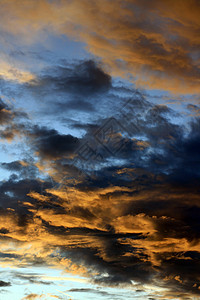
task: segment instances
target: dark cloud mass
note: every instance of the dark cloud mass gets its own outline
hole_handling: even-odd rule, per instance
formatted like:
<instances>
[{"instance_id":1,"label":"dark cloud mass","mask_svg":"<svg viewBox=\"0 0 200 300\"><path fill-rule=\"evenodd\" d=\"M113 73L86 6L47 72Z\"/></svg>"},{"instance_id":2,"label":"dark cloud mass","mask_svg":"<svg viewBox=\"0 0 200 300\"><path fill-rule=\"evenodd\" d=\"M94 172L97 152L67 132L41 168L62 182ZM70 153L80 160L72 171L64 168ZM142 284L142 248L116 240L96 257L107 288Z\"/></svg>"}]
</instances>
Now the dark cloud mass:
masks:
<instances>
[{"instance_id":1,"label":"dark cloud mass","mask_svg":"<svg viewBox=\"0 0 200 300\"><path fill-rule=\"evenodd\" d=\"M1 203L0 217L3 223L0 232L2 243L14 241L15 245L23 245L27 239L31 245L28 253L15 251L11 254L7 251L1 252L1 259L5 262L11 262L18 265L36 265L57 266L76 274L89 276L94 284L119 287L130 286L135 282L143 289L148 284L164 288L163 297L170 300L172 295L178 299L192 299L192 295L200 295L199 282L200 209L198 182L200 178L199 166L200 162L199 128L200 122L198 117L184 125L175 124L169 117L177 114L168 106L151 104L140 91L133 90L133 97L126 100L114 117L98 119L95 123L84 123L85 135L80 139L68 134L61 134L57 130L42 126L28 124L23 133L33 157L32 161L27 159L0 164L2 168L12 172L9 180L2 182L0 187ZM17 276L32 283L46 283L41 278ZM47 177L41 177L44 170L51 176L51 180ZM93 291L102 296L109 296L103 292ZM73 127L83 126L75 122Z\"/></svg>"},{"instance_id":2,"label":"dark cloud mass","mask_svg":"<svg viewBox=\"0 0 200 300\"><path fill-rule=\"evenodd\" d=\"M172 1L114 0L90 1L86 0L62 1L24 1L3 0L0 12L0 54L5 53L0 60L1 65L0 76L0 150L2 156L0 166L0 286L1 295L24 285L22 299L70 298L76 299L166 299L189 300L200 299L200 164L199 47L199 1ZM73 37L77 38L71 49L78 51L77 44L87 48L87 56L81 54L79 59L70 60L61 48L64 43L70 46ZM163 92L164 90L187 94L183 97ZM55 288L57 294L45 294L46 290ZM138 86L145 86L158 90L144 91ZM47 51L51 44L57 55ZM5 51L11 39L13 44Z\"/></svg>"},{"instance_id":3,"label":"dark cloud mass","mask_svg":"<svg viewBox=\"0 0 200 300\"><path fill-rule=\"evenodd\" d=\"M1 281L0 282L0 287L6 287L11 285L9 282Z\"/></svg>"},{"instance_id":4,"label":"dark cloud mass","mask_svg":"<svg viewBox=\"0 0 200 300\"><path fill-rule=\"evenodd\" d=\"M42 75L28 84L27 83L27 87L34 89L39 89L41 93L47 92L49 88L53 89L59 93L69 93L72 95L81 95L86 97L100 93L106 92L111 86L111 77L101 69L103 68L92 60L90 60L72 64L62 63L62 65L54 67L48 70Z\"/></svg>"},{"instance_id":5,"label":"dark cloud mass","mask_svg":"<svg viewBox=\"0 0 200 300\"><path fill-rule=\"evenodd\" d=\"M56 130L52 129L45 128L45 127L41 128L37 126L35 126L29 134L30 137L33 143L33 148L34 146L35 151L38 151L39 155L45 159L56 159L58 158L72 155L75 150L79 145L79 139L70 135L59 134Z\"/></svg>"}]
</instances>

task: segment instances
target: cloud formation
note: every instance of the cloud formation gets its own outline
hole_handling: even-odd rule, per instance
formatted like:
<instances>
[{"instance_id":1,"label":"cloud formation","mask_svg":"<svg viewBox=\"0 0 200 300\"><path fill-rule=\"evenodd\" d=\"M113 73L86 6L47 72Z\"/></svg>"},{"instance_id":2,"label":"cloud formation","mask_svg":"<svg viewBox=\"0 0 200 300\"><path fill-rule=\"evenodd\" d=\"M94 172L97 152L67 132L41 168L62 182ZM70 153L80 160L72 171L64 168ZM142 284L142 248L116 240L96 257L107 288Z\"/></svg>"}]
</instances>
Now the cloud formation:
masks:
<instances>
[{"instance_id":1,"label":"cloud formation","mask_svg":"<svg viewBox=\"0 0 200 300\"><path fill-rule=\"evenodd\" d=\"M2 97L0 101L0 137L3 144L1 148L3 160L0 166L3 179L0 183L0 266L5 267L15 267L23 269L36 266L58 269L76 276L75 281L98 286L127 288L134 291L136 299L192 299L200 296L200 208L199 204L200 154L200 123L198 103L186 104L183 112L175 111L167 103L173 100L166 96L164 106L159 94L151 103L142 91L132 88L130 84L119 78L127 79L139 86L157 89L161 88L176 93L199 93L199 42L200 13L198 0L185 1L101 0L60 0L56 1L44 0L2 0L0 14L0 53L4 52L0 74ZM66 37L83 42L91 56L85 60L81 58L75 61L44 52L43 46L48 48L50 35L56 48L58 38L68 41ZM11 289L15 279L31 285L40 284L48 286L55 277L13 272L12 280L0 281L0 286ZM88 293L106 297L118 298L108 293L89 288L71 289L72 293ZM63 298L55 295L26 291L24 299ZM197 94L192 101L199 101ZM12 101L7 100L5 95L9 96Z\"/></svg>"},{"instance_id":2,"label":"cloud formation","mask_svg":"<svg viewBox=\"0 0 200 300\"><path fill-rule=\"evenodd\" d=\"M199 213L199 194L198 183L200 175L199 170L199 130L200 122L198 117L184 126L176 124L169 117L175 114L168 106L154 105L146 100L141 92L133 90L134 97L129 99L116 116L116 118L100 119L94 124L84 124L86 133L79 139L71 135L65 135L51 128L28 124L23 132L35 161L20 160L2 164L3 168L14 172L7 181L2 182L0 187L1 203L0 218L3 225L0 229L1 243L1 266L42 266L55 267L87 278L96 284L111 286L128 286L133 288L134 282L147 292L150 298L160 299L165 298L192 299L193 295L199 296ZM79 147L87 143L103 156L101 160L96 156L92 157L96 169L81 177L80 172L84 173L91 168L91 156L86 160L86 164L75 163L74 157L81 161ZM39 173L43 170L42 162L46 161L53 182ZM148 291L148 285L161 288L162 296L157 293ZM25 170L32 175L23 177ZM29 281L38 279L26 277ZM103 130L103 137L99 134Z\"/></svg>"},{"instance_id":3,"label":"cloud formation","mask_svg":"<svg viewBox=\"0 0 200 300\"><path fill-rule=\"evenodd\" d=\"M71 135L68 135L60 134L55 130L53 129L49 130L48 128L42 127L44 128L40 128L36 125L30 133L29 131L29 135L33 142L33 147L39 154L43 159L57 159L61 157L64 159L66 157L72 155L75 149L78 148L79 144L79 140Z\"/></svg>"},{"instance_id":4,"label":"cloud formation","mask_svg":"<svg viewBox=\"0 0 200 300\"><path fill-rule=\"evenodd\" d=\"M109 72L116 75L125 75L130 74L138 85L150 88L160 88L174 92L185 93L199 93L199 34L199 23L200 15L199 4L197 0L188 1L170 0L160 1L154 0L149 3L145 1L131 0L103 1L99 2L84 0L67 1L63 0L52 2L46 0L34 1L22 1L4 0L1 5L1 30L10 34L24 37L26 43L31 43L30 36L35 41L37 36L44 35L46 30L58 34L63 34L84 42L90 52L103 60Z\"/></svg>"},{"instance_id":5,"label":"cloud formation","mask_svg":"<svg viewBox=\"0 0 200 300\"><path fill-rule=\"evenodd\" d=\"M16 110L11 105L7 104L0 98L0 127L1 125L0 132L0 139L4 139L9 141L13 140L16 136L20 136L22 133L24 128L23 123L23 121L28 119L28 115L26 113L19 110L20 109Z\"/></svg>"},{"instance_id":6,"label":"cloud formation","mask_svg":"<svg viewBox=\"0 0 200 300\"><path fill-rule=\"evenodd\" d=\"M81 93L82 95L87 96L91 94L95 95L96 92L103 91L107 91L111 86L111 77L102 70L100 66L99 66L92 60L87 60L89 61L84 61L76 64L76 65L56 66L48 70L46 70L46 74L36 79L31 82L34 88L39 87L41 88L40 93L45 88L50 87L58 92L67 92L71 94Z\"/></svg>"},{"instance_id":7,"label":"cloud formation","mask_svg":"<svg viewBox=\"0 0 200 300\"><path fill-rule=\"evenodd\" d=\"M11 285L9 282L1 281L0 282L0 287L6 287Z\"/></svg>"}]
</instances>

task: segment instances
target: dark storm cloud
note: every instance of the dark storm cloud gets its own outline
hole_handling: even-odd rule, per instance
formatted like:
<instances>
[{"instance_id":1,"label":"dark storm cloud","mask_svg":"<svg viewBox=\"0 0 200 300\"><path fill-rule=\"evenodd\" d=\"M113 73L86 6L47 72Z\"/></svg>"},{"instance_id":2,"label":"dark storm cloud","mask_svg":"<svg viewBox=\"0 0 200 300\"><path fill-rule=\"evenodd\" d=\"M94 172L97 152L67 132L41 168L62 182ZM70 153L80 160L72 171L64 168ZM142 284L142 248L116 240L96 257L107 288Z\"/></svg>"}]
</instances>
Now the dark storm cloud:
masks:
<instances>
[{"instance_id":1,"label":"dark storm cloud","mask_svg":"<svg viewBox=\"0 0 200 300\"><path fill-rule=\"evenodd\" d=\"M97 65L94 61L88 60L75 65L62 66L58 66L48 70L47 69L48 73L42 76L35 83L33 80L33 88L38 86L44 89L44 90L49 88L54 89L59 92L65 92L87 96L93 94L100 92L104 92L108 90L111 86L111 77L102 70L101 67Z\"/></svg>"},{"instance_id":2,"label":"dark storm cloud","mask_svg":"<svg viewBox=\"0 0 200 300\"><path fill-rule=\"evenodd\" d=\"M99 237L99 241L100 240L104 246L102 250L97 247L93 250L92 248L88 248L82 249L81 247L71 251L66 249L65 255L70 255L70 258L80 264L86 264L91 270L95 270L100 273L92 278L92 283L107 285L112 286L116 286L131 285L131 280L135 280L144 283L150 282L151 278L155 272L148 261L145 262L146 255L141 254L141 256L137 255L138 248L132 248L128 245L123 245L117 240L121 236L110 235ZM134 252L131 257L124 256L129 250ZM132 235L131 239L133 240L139 238ZM123 239L126 235L122 237Z\"/></svg>"},{"instance_id":3,"label":"dark storm cloud","mask_svg":"<svg viewBox=\"0 0 200 300\"><path fill-rule=\"evenodd\" d=\"M31 74L8 69L0 83L4 80L3 89L20 87L21 92L36 97L38 111L43 115L49 114L55 121L69 111L70 124L66 121L65 125L85 132L81 138L55 131L53 122L47 127L19 123L26 115L12 108L0 100L0 137L10 141L16 136L23 136L31 158L1 164L2 169L11 171L10 179L0 182L0 216L1 264L24 267L37 266L48 266L91 278L91 283L116 287L133 287L134 280L142 291L146 291L145 297L149 299L192 299L200 296L200 191L199 187L200 171L200 122L198 105L188 104L188 118L192 114L198 117L191 122L182 122L183 118L167 106L150 104L141 92L123 87L113 87L110 77L99 63L90 60L70 64L63 61L51 68L45 70L36 77ZM124 76L127 71L135 78L138 84L145 84L153 88L163 88L174 91L194 93L199 91L199 12L199 7L196 0L188 2L167 0L163 1L152 0L150 5L144 0L110 1L59 1L60 7L55 9L53 1L41 0L24 6L25 1L8 0L3 3L0 21L7 32L29 34L32 40L32 30L43 32L48 23L53 31L75 35L87 44L91 52L103 58L110 72ZM33 275L15 274L17 278L25 282L46 284L42 278ZM71 289L72 292L92 293L92 289ZM25 51L11 53L12 58L25 56ZM23 299L36 299L41 295L31 294ZM95 291L99 296L106 297L108 293ZM10 286L9 282L0 281L0 286ZM85 116L88 111L92 115L86 120ZM44 173L52 175L52 182Z\"/></svg>"},{"instance_id":4,"label":"dark storm cloud","mask_svg":"<svg viewBox=\"0 0 200 300\"><path fill-rule=\"evenodd\" d=\"M6 163L1 163L1 167L3 168L11 171L15 171L19 172L23 170L23 168L25 168L25 166L23 166L23 164L19 161L12 161L14 162Z\"/></svg>"},{"instance_id":5,"label":"dark storm cloud","mask_svg":"<svg viewBox=\"0 0 200 300\"><path fill-rule=\"evenodd\" d=\"M11 283L3 281L0 280L0 287L4 287L11 286Z\"/></svg>"},{"instance_id":6,"label":"dark storm cloud","mask_svg":"<svg viewBox=\"0 0 200 300\"><path fill-rule=\"evenodd\" d=\"M9 179L9 180L1 182L0 185L0 200L1 198L0 204L1 214L6 214L7 212L6 208L7 209L11 208L15 210L16 210L17 214L19 211L20 216L20 220L24 219L25 220L26 219L26 215L28 212L28 207L22 202L27 202L33 205L37 204L35 203L38 203L26 195L32 190L39 193L42 193L43 189L51 188L52 186L52 182L50 181L42 182L39 178L31 179L26 178L24 179L19 179L18 176L11 175ZM32 213L27 214L32 216ZM22 223L24 222L19 221Z\"/></svg>"},{"instance_id":7,"label":"dark storm cloud","mask_svg":"<svg viewBox=\"0 0 200 300\"><path fill-rule=\"evenodd\" d=\"M100 63L97 63L91 60L86 61L81 61L71 64L66 62L62 62L54 67L48 68L38 75L37 78L25 84L24 88L39 99L43 98L48 105L48 114L55 114L55 111L60 114L70 110L92 112L96 109L96 103L94 103L94 96L97 101L101 101L100 96L105 95L111 87L111 78L101 67ZM49 93L50 89L52 93Z\"/></svg>"},{"instance_id":8,"label":"dark storm cloud","mask_svg":"<svg viewBox=\"0 0 200 300\"><path fill-rule=\"evenodd\" d=\"M34 161L32 157L28 159L30 160L25 159L21 161L18 160L10 162L11 163L1 163L0 166L1 168L11 172L15 178L16 179L23 179L21 178L30 179L36 179L39 174L37 167L34 165Z\"/></svg>"},{"instance_id":9,"label":"dark storm cloud","mask_svg":"<svg viewBox=\"0 0 200 300\"><path fill-rule=\"evenodd\" d=\"M68 135L62 134L61 134L57 131L54 129L49 129L45 127L41 127L35 126L28 134L32 141L34 150L38 151L40 156L45 159L57 159L61 157L64 158L73 154L76 149L78 148L79 144L79 139L69 134Z\"/></svg>"},{"instance_id":10,"label":"dark storm cloud","mask_svg":"<svg viewBox=\"0 0 200 300\"><path fill-rule=\"evenodd\" d=\"M177 115L166 106L149 103L141 92L135 91L134 96L126 101L114 118L100 118L95 122L84 124L75 122L74 127L85 129L85 134L81 139L60 133L54 129L28 125L25 132L31 151L44 162L48 162L55 185L46 179L41 190L41 182L35 166L24 162L14 161L10 163L2 163L2 167L13 172L9 180L1 183L0 190L2 227L0 231L2 241L17 240L21 242L30 237L34 242L40 235L41 248L47 255L36 255L34 249L30 256L25 256L23 263L35 265L57 265L61 262L67 270L71 268L82 275L86 267L93 283L112 286L132 285L133 280L143 285L154 284L168 289L170 293L165 295L165 299L173 294L187 300L189 294L199 295L198 273L199 268L200 218L198 182L200 178L199 166L200 158L199 144L200 120L196 118L185 126L174 124L170 117ZM21 255L5 253L4 261L22 259ZM21 177L25 170L33 174L30 179L17 177L16 172ZM80 148L88 145L94 150L87 158L82 158L89 148ZM88 176L80 176L80 171L89 171ZM52 252L56 249L58 255L50 254L49 246ZM102 159L97 156L100 152ZM149 295L152 299L156 295ZM94 164L94 169L90 170Z\"/></svg>"},{"instance_id":11,"label":"dark storm cloud","mask_svg":"<svg viewBox=\"0 0 200 300\"><path fill-rule=\"evenodd\" d=\"M190 129L171 123L163 114L169 111L164 107L152 107L149 105L143 124L138 116L137 125L142 131L148 143L146 148L135 151L133 148L126 152L130 165L123 165L126 170L124 175L125 181L123 181L123 175L122 168L111 169L109 174L109 169L104 168L100 171L96 172L96 176L83 184L86 190L91 190L114 185L123 186L131 186L130 181L126 181L128 173L134 180L135 192L126 192L126 197L129 196L129 201L121 205L121 214L127 219L130 215L134 218L138 215L143 214L151 218L154 227L157 232L153 239L160 247L160 253L155 254L154 258L161 262L159 268L162 279L169 277L168 286L174 291L179 284L177 290L199 294L198 287L193 289L194 279L198 277L198 264L191 262L184 255L190 244L193 245L199 241L199 191L197 187L197 182L193 179L199 179L200 175L198 166L194 171L194 165L199 166L199 119L197 119L190 124ZM108 272L109 276L104 278L100 276L96 278L97 282L105 282L111 284L128 283L132 280L138 280L148 282L152 277L154 273L154 267L147 251L140 251L138 247L134 247L134 240L131 244L123 245L114 239L112 242L105 239L103 243L105 247L102 254L105 259L96 260L97 253L93 253L89 250L77 250L84 258L84 262L88 265L95 265L99 271L102 268ZM177 240L186 239L188 244L180 251L181 248L175 252L169 249L176 247L176 243L173 239ZM111 199L118 196L123 199L124 191L120 192L110 192L106 195ZM170 243L166 245L166 251L162 250L162 243L168 238ZM194 271L194 273L183 272L183 268L188 269L189 265ZM75 255L74 261L79 260L79 254L70 254L70 258ZM142 197L141 201L134 201L134 197ZM132 166L137 166L139 169L131 170ZM154 121L150 122L153 113L154 115ZM141 240L140 247L145 247ZM124 256L125 253L130 253L130 256ZM136 141L141 143L144 141L139 139ZM77 188L82 189L82 185L78 185ZM142 238L148 240L148 235ZM109 236L113 229L110 228ZM167 268L168 264L170 264L170 269ZM181 296L187 299L186 295ZM157 142L162 140L162 144ZM106 257L110 259L106 262ZM133 256L135 251L136 257Z\"/></svg>"},{"instance_id":12,"label":"dark storm cloud","mask_svg":"<svg viewBox=\"0 0 200 300\"><path fill-rule=\"evenodd\" d=\"M30 96L38 101L42 101L43 104L38 111L39 114L47 114L56 116L56 114L62 114L70 111L87 112L94 112L97 108L93 98L98 102L102 101L101 96L106 94L112 87L111 76L104 71L100 62L96 62L92 60L79 61L71 63L64 60L56 62L55 66L44 69L32 79L26 82L16 82L11 84L8 79L1 79L2 83L3 94L10 98L14 96L17 98L26 97L26 101L30 101ZM0 121L9 116L2 113ZM19 116L19 112L15 112L15 117ZM20 115L22 118L22 113Z\"/></svg>"}]
</instances>

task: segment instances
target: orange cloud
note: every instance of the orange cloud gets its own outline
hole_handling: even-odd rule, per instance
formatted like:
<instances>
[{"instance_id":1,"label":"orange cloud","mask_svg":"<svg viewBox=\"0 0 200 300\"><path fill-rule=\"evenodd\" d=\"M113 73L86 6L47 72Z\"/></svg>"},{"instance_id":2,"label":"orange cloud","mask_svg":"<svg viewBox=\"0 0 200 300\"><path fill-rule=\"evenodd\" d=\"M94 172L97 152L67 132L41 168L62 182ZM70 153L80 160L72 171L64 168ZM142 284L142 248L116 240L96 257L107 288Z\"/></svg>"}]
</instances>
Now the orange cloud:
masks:
<instances>
[{"instance_id":1,"label":"orange cloud","mask_svg":"<svg viewBox=\"0 0 200 300\"><path fill-rule=\"evenodd\" d=\"M28 295L23 298L22 300L35 300L44 299L45 295L43 294L40 295L31 293L31 294Z\"/></svg>"},{"instance_id":2,"label":"orange cloud","mask_svg":"<svg viewBox=\"0 0 200 300\"><path fill-rule=\"evenodd\" d=\"M113 220L112 224L114 227L116 232L125 233L141 233L146 234L150 232L152 233L156 231L153 225L153 220L149 217L144 214L139 214L135 216L129 215L128 215L116 218L117 219Z\"/></svg>"},{"instance_id":3,"label":"orange cloud","mask_svg":"<svg viewBox=\"0 0 200 300\"><path fill-rule=\"evenodd\" d=\"M173 0L166 0L162 1L154 0L150 2L135 0L96 1L82 0L49 2L44 0L36 1L22 1L4 0L1 4L1 29L22 36L29 42L42 34L43 28L58 34L66 34L76 40L81 40L86 44L89 51L102 59L108 71L115 75L125 76L129 75L133 76L133 80L137 85L168 90L173 92L184 93L199 93L200 59L199 52L200 40L199 36L200 20L200 10L197 0L187 1Z\"/></svg>"},{"instance_id":4,"label":"orange cloud","mask_svg":"<svg viewBox=\"0 0 200 300\"><path fill-rule=\"evenodd\" d=\"M1 65L0 76L2 78L9 81L12 81L20 83L26 83L31 81L35 79L35 75L28 71L15 67L11 64L9 64L6 62L0 60Z\"/></svg>"},{"instance_id":5,"label":"orange cloud","mask_svg":"<svg viewBox=\"0 0 200 300\"><path fill-rule=\"evenodd\" d=\"M137 282L137 274L135 279L133 269L140 265L145 275L145 269L151 269L153 279L152 284L159 286L171 284L184 286L187 278L185 274L175 268L172 272L164 273L163 278L159 276L163 265L173 259L185 263L189 261L193 262L192 258L184 255L189 252L199 253L200 245L198 239L190 240L190 236L179 236L179 232L172 229L178 227L179 211L174 213L174 218L167 216L174 208L168 209L167 199L176 200L187 206L188 201L197 201L197 195L188 193L184 196L181 191L160 185L156 187L154 192L146 188L136 193L135 188L114 186L93 189L83 190L73 187L58 190L50 189L43 195L33 191L27 195L35 201L33 206L25 204L28 211L27 220L23 226L20 221L20 216L13 210L8 209L0 214L0 222L5 225L0 234L1 239L0 252L8 254L1 258L1 267L14 266L26 267L36 263L44 264L54 268L58 268L67 272L83 276L87 278L93 278L101 272L106 272L106 267L111 265L111 273L113 268L122 273L131 270L131 275ZM93 263L87 264L79 253L88 252L94 259ZM167 295L167 300L175 294L175 289L170 295L169 289L161 290L158 299L165 299L163 295ZM151 199L159 199L159 203L163 205L166 214L162 214L162 210L157 210L156 206ZM151 206L151 215L146 213L135 213L138 204L141 211ZM77 251L81 260L74 259L72 254ZM62 255L62 251L71 252L72 256ZM131 203L135 209L130 208L127 215L127 207ZM96 261L100 261L100 272L96 265ZM184 299L184 297L177 293L177 299ZM184 231L182 223L180 229ZM158 276L159 283L155 282ZM154 286L154 295L157 295Z\"/></svg>"}]
</instances>

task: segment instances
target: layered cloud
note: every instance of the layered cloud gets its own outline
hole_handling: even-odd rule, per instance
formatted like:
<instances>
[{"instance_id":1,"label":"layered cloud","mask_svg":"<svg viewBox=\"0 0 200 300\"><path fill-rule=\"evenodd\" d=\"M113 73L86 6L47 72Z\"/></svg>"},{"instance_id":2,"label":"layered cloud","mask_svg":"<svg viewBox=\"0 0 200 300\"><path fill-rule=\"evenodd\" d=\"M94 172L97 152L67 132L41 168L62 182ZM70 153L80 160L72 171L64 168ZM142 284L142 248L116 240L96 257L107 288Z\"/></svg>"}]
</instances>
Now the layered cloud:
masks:
<instances>
[{"instance_id":1,"label":"layered cloud","mask_svg":"<svg viewBox=\"0 0 200 300\"><path fill-rule=\"evenodd\" d=\"M152 88L160 88L174 92L185 93L199 93L199 25L200 13L198 0L186 1L175 1L167 0L162 2L155 0L150 2L133 0L102 1L100 2L84 0L68 1L58 1L54 2L45 0L36 1L19 1L7 0L1 2L1 30L9 34L23 37L26 44L35 41L45 35L47 31L55 34L63 34L84 42L90 52L103 59L109 72L113 74L125 76L129 74L134 82L141 86Z\"/></svg>"},{"instance_id":2,"label":"layered cloud","mask_svg":"<svg viewBox=\"0 0 200 300\"><path fill-rule=\"evenodd\" d=\"M178 299L191 300L200 295L200 206L199 197L200 161L199 74L199 46L200 13L198 1L118 0L72 0L47 1L2 0L0 14L1 69L0 74L0 133L2 161L0 165L1 176L0 189L0 267L18 268L0 279L0 294L9 291L18 282L35 286L40 284L46 287L55 284L56 277L27 272L27 268L44 267L72 274L74 280L86 286L66 287L64 292L46 294L42 291L24 289L24 299L40 299L53 298L62 299L76 295L117 299ZM56 47L57 39L62 37L64 44L68 38L84 43L89 59L70 60L43 49L50 47L48 36ZM151 89L163 89L171 92L196 94L191 99L166 96L164 104L159 93L153 98L153 93L142 91L137 87L147 87ZM135 83L134 88L125 79ZM62 282L69 278L59 277ZM122 289L105 289L109 287Z\"/></svg>"},{"instance_id":3,"label":"layered cloud","mask_svg":"<svg viewBox=\"0 0 200 300\"><path fill-rule=\"evenodd\" d=\"M98 285L121 286L145 291L149 298L162 299L192 299L193 295L199 296L199 215L200 211L198 183L199 179L199 130L200 122L198 117L184 125L175 123L177 114L167 106L151 104L140 91L132 90L132 98L123 98L124 87L117 87L118 96L114 99L123 99L123 104L114 117L91 120L91 123L73 121L69 125L76 128L84 128L84 135L80 138L60 132L50 126L35 125L28 122L24 124L21 134L33 159L27 160L26 153L20 160L2 164L1 168L11 171L10 179L1 182L0 188L1 202L0 218L2 226L0 230L1 242L1 265L22 267L35 266L45 266L58 268L76 275L81 275ZM10 121L10 113L2 101L2 123ZM88 96L88 81L86 80L81 92L86 88ZM110 92L116 89L111 85L107 92L108 98ZM97 82L92 81L95 87ZM99 89L96 93L102 93ZM78 93L74 90L73 95ZM46 175L41 172L47 171Z\"/></svg>"},{"instance_id":4,"label":"layered cloud","mask_svg":"<svg viewBox=\"0 0 200 300\"><path fill-rule=\"evenodd\" d=\"M81 93L83 96L94 95L99 92L103 91L107 91L111 86L111 77L106 73L102 70L100 65L98 66L93 60L89 60L74 64L68 64L52 67L46 70L46 73L31 81L29 87L35 89L40 87L40 95L43 91L47 93L47 87L60 93L64 92L68 92L72 95Z\"/></svg>"},{"instance_id":5,"label":"layered cloud","mask_svg":"<svg viewBox=\"0 0 200 300\"><path fill-rule=\"evenodd\" d=\"M200 13L198 0L185 1L101 0L69 0L48 1L2 0L0 14L1 33L0 37L2 57L0 75L1 96L0 101L0 132L2 159L0 166L2 180L0 186L0 266L24 269L36 266L58 269L76 276L76 280L87 286L68 288L62 295L89 295L115 299L178 299L191 300L200 295L200 204L199 200L200 158L200 108L198 104L200 65L199 45ZM52 55L51 60L46 52L40 54L50 35L55 43L56 38L63 36L83 42L91 58L74 61ZM26 284L49 286L56 277L24 272L11 271L12 276L0 280L1 292L12 289L16 279ZM151 89L163 89L171 92L196 94L193 98L175 98L174 111L171 97L165 97L165 105L158 92L157 100L137 88L142 86ZM26 290L23 299L64 298L60 295ZM121 287L124 291L108 290L102 290L97 287ZM135 83L135 89L118 75ZM180 99L186 102L180 105Z\"/></svg>"}]
</instances>

